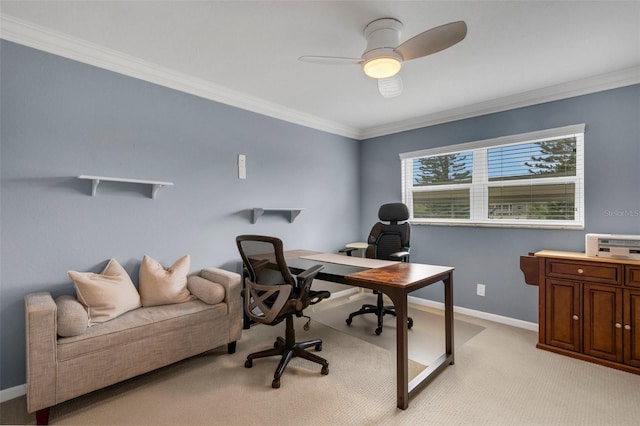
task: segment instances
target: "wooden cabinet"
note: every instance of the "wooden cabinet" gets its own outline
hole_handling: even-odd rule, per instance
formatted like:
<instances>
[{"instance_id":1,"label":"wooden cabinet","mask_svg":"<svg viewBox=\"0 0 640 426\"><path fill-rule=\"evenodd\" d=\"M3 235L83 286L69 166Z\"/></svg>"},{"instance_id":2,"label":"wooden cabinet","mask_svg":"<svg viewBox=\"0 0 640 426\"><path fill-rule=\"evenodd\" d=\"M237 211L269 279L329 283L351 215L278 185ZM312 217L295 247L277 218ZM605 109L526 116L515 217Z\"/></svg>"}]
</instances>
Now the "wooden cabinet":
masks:
<instances>
[{"instance_id":1,"label":"wooden cabinet","mask_svg":"<svg viewBox=\"0 0 640 426\"><path fill-rule=\"evenodd\" d=\"M594 258L590 258L581 253L543 251L535 254L539 268L539 341L537 347L592 362L635 373L640 375L640 261Z\"/></svg>"}]
</instances>

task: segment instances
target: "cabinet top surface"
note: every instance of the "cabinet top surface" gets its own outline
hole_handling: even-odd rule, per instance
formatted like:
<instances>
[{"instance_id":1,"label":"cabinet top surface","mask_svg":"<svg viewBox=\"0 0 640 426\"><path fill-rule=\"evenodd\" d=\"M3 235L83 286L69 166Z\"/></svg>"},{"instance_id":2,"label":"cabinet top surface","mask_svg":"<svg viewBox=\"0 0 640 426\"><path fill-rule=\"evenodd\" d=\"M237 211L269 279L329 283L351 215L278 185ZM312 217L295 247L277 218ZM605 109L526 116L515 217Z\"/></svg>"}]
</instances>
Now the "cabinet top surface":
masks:
<instances>
[{"instance_id":1,"label":"cabinet top surface","mask_svg":"<svg viewBox=\"0 0 640 426\"><path fill-rule=\"evenodd\" d=\"M549 258L554 258L570 260L588 261L635 265L640 265L640 260L636 260L619 258L608 258L587 256L585 253L577 252L560 251L550 250L543 250L535 253L535 256Z\"/></svg>"}]
</instances>

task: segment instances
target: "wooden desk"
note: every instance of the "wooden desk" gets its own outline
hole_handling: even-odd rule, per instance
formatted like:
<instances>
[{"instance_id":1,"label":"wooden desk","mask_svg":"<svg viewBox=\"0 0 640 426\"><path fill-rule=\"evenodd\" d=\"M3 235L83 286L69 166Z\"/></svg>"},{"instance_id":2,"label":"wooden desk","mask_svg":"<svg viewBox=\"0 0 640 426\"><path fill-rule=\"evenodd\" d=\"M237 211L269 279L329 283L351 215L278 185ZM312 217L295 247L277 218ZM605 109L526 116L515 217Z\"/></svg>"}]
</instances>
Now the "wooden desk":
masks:
<instances>
[{"instance_id":1,"label":"wooden desk","mask_svg":"<svg viewBox=\"0 0 640 426\"><path fill-rule=\"evenodd\" d=\"M321 264L326 267L315 276L318 279L356 286L383 292L392 300L396 311L397 385L397 407L401 409L408 408L409 399L430 382L434 377L448 366L454 364L453 293L453 267L408 263L400 263L379 268L366 268L343 265L299 258L303 256L318 253L305 250L292 250L284 253L291 272L296 274L316 264ZM408 296L410 292L441 281L444 283L445 325L445 352L421 373L409 382L408 377Z\"/></svg>"}]
</instances>

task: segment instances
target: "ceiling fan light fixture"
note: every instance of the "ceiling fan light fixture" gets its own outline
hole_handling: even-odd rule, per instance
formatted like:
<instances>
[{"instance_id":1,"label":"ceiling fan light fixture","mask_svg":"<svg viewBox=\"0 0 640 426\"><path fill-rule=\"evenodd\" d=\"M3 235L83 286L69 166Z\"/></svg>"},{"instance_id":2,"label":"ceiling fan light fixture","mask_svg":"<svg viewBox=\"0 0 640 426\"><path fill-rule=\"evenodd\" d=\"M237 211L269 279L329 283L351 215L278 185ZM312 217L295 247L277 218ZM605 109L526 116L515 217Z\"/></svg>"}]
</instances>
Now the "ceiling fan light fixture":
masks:
<instances>
[{"instance_id":1,"label":"ceiling fan light fixture","mask_svg":"<svg viewBox=\"0 0 640 426\"><path fill-rule=\"evenodd\" d=\"M363 64L363 72L369 77L378 79L391 77L397 74L402 67L402 63L398 58L385 56L383 57L378 57L367 60Z\"/></svg>"}]
</instances>

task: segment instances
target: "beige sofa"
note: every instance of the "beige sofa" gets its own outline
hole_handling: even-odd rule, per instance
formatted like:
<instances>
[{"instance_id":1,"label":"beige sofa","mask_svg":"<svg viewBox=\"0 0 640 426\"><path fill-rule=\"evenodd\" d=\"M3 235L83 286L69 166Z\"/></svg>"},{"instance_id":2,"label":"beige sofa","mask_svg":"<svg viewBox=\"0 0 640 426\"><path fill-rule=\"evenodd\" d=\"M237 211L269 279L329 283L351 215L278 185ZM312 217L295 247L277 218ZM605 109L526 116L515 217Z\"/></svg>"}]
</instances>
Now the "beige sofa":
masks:
<instances>
[{"instance_id":1,"label":"beige sofa","mask_svg":"<svg viewBox=\"0 0 640 426\"><path fill-rule=\"evenodd\" d=\"M54 300L49 292L33 293L25 296L27 376L27 408L30 413L36 412L38 424L47 424L50 407L68 400L226 344L230 353L235 352L236 342L241 336L242 326L241 278L239 274L218 269L204 269L190 276L196 276L201 290L209 284L223 301L211 304L198 299L176 304L137 308L109 321L89 327L79 335L71 337L60 337L58 327L58 308L60 300ZM72 296L62 296L68 299Z\"/></svg>"}]
</instances>

